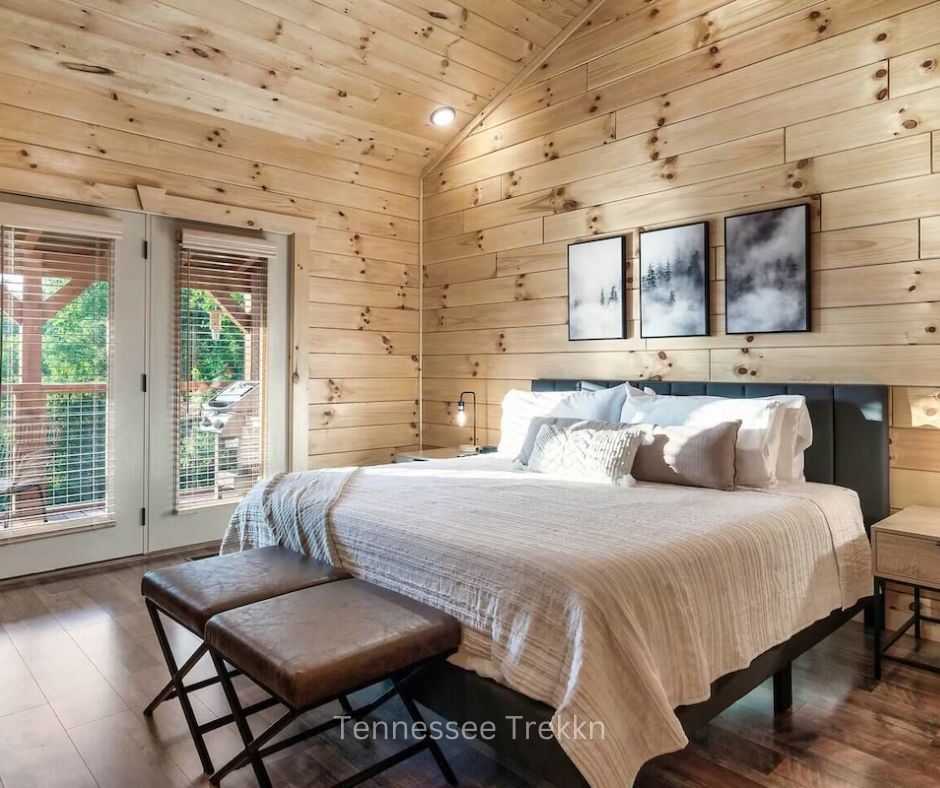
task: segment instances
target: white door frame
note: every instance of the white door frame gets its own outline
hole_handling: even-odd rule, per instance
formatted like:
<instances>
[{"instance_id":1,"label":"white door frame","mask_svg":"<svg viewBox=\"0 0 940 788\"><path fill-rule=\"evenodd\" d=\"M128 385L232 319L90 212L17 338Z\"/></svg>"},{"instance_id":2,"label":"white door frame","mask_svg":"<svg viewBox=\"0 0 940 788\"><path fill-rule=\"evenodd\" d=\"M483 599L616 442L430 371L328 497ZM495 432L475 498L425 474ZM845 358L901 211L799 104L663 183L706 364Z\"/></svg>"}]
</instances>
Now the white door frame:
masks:
<instances>
[{"instance_id":1,"label":"white door frame","mask_svg":"<svg viewBox=\"0 0 940 788\"><path fill-rule=\"evenodd\" d=\"M146 275L146 261L144 257L145 217L139 213L109 210L30 197L0 194L0 202L29 205L116 218L123 222L123 236L116 242L113 287L110 295L112 306L111 340L112 346L111 393L112 442L109 459L111 464L109 480L114 498L114 523L57 528L22 536L0 537L0 579L138 554L144 550L144 530L139 521L144 502L145 424L146 398L141 385L147 329L145 316L146 292L142 285Z\"/></svg>"}]
</instances>

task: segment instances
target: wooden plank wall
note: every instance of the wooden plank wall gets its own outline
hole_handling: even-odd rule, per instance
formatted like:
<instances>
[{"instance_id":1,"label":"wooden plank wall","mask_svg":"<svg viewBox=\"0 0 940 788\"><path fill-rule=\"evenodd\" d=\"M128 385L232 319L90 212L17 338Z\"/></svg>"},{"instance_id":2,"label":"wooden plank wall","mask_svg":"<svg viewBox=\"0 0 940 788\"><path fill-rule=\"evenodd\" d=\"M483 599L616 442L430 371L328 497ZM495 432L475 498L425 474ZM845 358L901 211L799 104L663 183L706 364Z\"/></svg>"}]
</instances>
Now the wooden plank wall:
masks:
<instances>
[{"instance_id":1,"label":"wooden plank wall","mask_svg":"<svg viewBox=\"0 0 940 788\"><path fill-rule=\"evenodd\" d=\"M463 388L479 392L484 442L498 441L499 401L506 389L539 377L647 378L885 383L893 388L892 502L898 507L917 502L940 504L940 143L940 3L923 0L653 0L642 12L623 16L624 2L612 0L537 72L425 179L423 355L424 438L432 446L469 441L469 431L455 426L454 399ZM566 244L588 236L627 233L632 257L637 229L708 219L712 242L712 337L645 341L637 336L635 283L631 282L629 338L618 341L568 343L566 322ZM732 337L723 335L723 215L802 202L813 206L813 333Z\"/></svg>"},{"instance_id":2,"label":"wooden plank wall","mask_svg":"<svg viewBox=\"0 0 940 788\"><path fill-rule=\"evenodd\" d=\"M64 86L55 74L8 70L0 57L3 93L0 97L0 190L133 210L146 210L190 219L298 234L298 270L304 269L294 284L308 294L305 332L293 338L298 352L307 352L305 379L294 380L294 390L301 398L309 392L309 465L316 466L390 460L396 447L417 443L418 249L418 182L412 162L391 155L379 156L366 145L341 147L342 155L331 155L301 139L250 127L114 91L103 85Z\"/></svg>"}]
</instances>

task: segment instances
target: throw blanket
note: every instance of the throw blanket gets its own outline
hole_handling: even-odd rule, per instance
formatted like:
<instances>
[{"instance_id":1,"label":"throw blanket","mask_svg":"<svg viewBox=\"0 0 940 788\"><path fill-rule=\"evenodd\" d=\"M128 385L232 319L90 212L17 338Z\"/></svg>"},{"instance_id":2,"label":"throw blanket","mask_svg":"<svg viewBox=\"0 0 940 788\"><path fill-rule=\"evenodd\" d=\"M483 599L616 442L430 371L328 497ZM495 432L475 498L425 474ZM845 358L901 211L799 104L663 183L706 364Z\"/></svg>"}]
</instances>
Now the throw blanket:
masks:
<instances>
[{"instance_id":1,"label":"throw blanket","mask_svg":"<svg viewBox=\"0 0 940 788\"><path fill-rule=\"evenodd\" d=\"M244 498L233 515L222 541L221 554L278 544L300 553L324 559L336 566L340 565L338 552L333 545L327 519L330 510L356 468L342 468L321 471L317 473L282 473L256 484Z\"/></svg>"},{"instance_id":2,"label":"throw blanket","mask_svg":"<svg viewBox=\"0 0 940 788\"><path fill-rule=\"evenodd\" d=\"M341 472L346 484L338 496L335 472L313 472L274 479L243 503L225 539L227 549L268 544L280 533L290 534L305 551L348 568L353 574L451 613L463 623L463 643L454 661L555 708L554 734L580 771L593 786L619 788L631 784L644 761L684 746L687 742L673 708L707 699L713 679L748 665L753 658L817 620L869 593L870 557L856 494L830 485L794 484L767 491L719 491L643 483L631 488L581 483L511 469L511 459L490 456L449 461L414 463ZM285 524L268 520L280 498L312 500L306 521L300 506L284 506ZM577 723L601 722L603 735L574 736ZM278 488L289 481L292 492L282 497ZM264 534L252 524L267 522Z\"/></svg>"}]
</instances>

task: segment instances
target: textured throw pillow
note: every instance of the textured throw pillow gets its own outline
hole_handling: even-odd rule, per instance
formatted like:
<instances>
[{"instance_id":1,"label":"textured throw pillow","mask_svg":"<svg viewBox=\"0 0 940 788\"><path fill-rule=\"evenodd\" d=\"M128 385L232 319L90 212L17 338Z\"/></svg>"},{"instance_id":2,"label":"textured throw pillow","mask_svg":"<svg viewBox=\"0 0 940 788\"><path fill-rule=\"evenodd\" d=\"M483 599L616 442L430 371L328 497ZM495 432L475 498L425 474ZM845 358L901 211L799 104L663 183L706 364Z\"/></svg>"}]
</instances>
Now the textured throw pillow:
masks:
<instances>
[{"instance_id":1,"label":"textured throw pillow","mask_svg":"<svg viewBox=\"0 0 940 788\"><path fill-rule=\"evenodd\" d=\"M534 418L551 415L561 417L617 422L627 395L625 384L608 389L593 391L536 392L513 389L507 392L502 402L502 411L498 452L515 456L520 450L527 434L530 421Z\"/></svg>"},{"instance_id":2,"label":"textured throw pillow","mask_svg":"<svg viewBox=\"0 0 940 788\"><path fill-rule=\"evenodd\" d=\"M596 482L620 486L628 486L634 483L631 471L637 450L644 438L640 433L621 424L609 424L602 427L561 427L550 424L543 424L538 431L528 467L530 471L558 476L574 481Z\"/></svg>"},{"instance_id":3,"label":"textured throw pillow","mask_svg":"<svg viewBox=\"0 0 940 788\"><path fill-rule=\"evenodd\" d=\"M545 425L550 425L562 428L592 429L602 429L614 426L620 427L625 426L616 421L598 420L588 420L576 418L544 416L531 419L526 435L515 461L515 468L524 468L528 466L540 428Z\"/></svg>"},{"instance_id":4,"label":"textured throw pillow","mask_svg":"<svg viewBox=\"0 0 940 788\"><path fill-rule=\"evenodd\" d=\"M710 426L660 426L647 424L631 425L643 433L646 439L639 447L633 466L632 474L635 480L733 491L735 484L735 451L740 421L732 421Z\"/></svg>"}]
</instances>

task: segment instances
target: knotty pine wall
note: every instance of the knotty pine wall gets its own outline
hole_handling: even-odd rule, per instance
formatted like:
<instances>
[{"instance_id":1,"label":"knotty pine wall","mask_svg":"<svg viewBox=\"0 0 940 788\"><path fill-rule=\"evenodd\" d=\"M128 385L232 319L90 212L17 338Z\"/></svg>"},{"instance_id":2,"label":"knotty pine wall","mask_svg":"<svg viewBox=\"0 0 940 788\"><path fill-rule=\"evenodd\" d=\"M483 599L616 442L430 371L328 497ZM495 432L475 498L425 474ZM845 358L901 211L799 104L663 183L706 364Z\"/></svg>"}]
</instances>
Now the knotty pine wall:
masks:
<instances>
[{"instance_id":1,"label":"knotty pine wall","mask_svg":"<svg viewBox=\"0 0 940 788\"><path fill-rule=\"evenodd\" d=\"M642 13L588 27L563 45L524 88L516 92L425 179L423 355L424 439L431 446L470 441L470 431L456 427L454 400L463 388L477 390L484 442L498 441L499 402L505 391L539 377L642 378L731 381L874 382L893 387L892 501L897 508L913 503L940 504L940 69L940 3L921 0L658 0ZM628 234L630 255L636 252L636 230L708 219L712 243L712 337L645 341L638 336L634 260L630 261L629 337L624 341L567 342L566 245L593 235ZM802 202L812 205L813 281L813 333L738 337L723 335L723 215Z\"/></svg>"},{"instance_id":2,"label":"knotty pine wall","mask_svg":"<svg viewBox=\"0 0 940 788\"><path fill-rule=\"evenodd\" d=\"M302 295L294 300L301 321L294 332L295 360L295 423L310 437L293 452L297 465L308 456L310 466L391 460L396 448L417 444L418 258L418 184L413 157L350 140L330 146L217 119L134 96L87 84L80 90L60 83L55 73L3 72L0 100L0 191L14 192L296 234L295 285ZM303 388L308 380L309 410L303 413Z\"/></svg>"}]
</instances>

